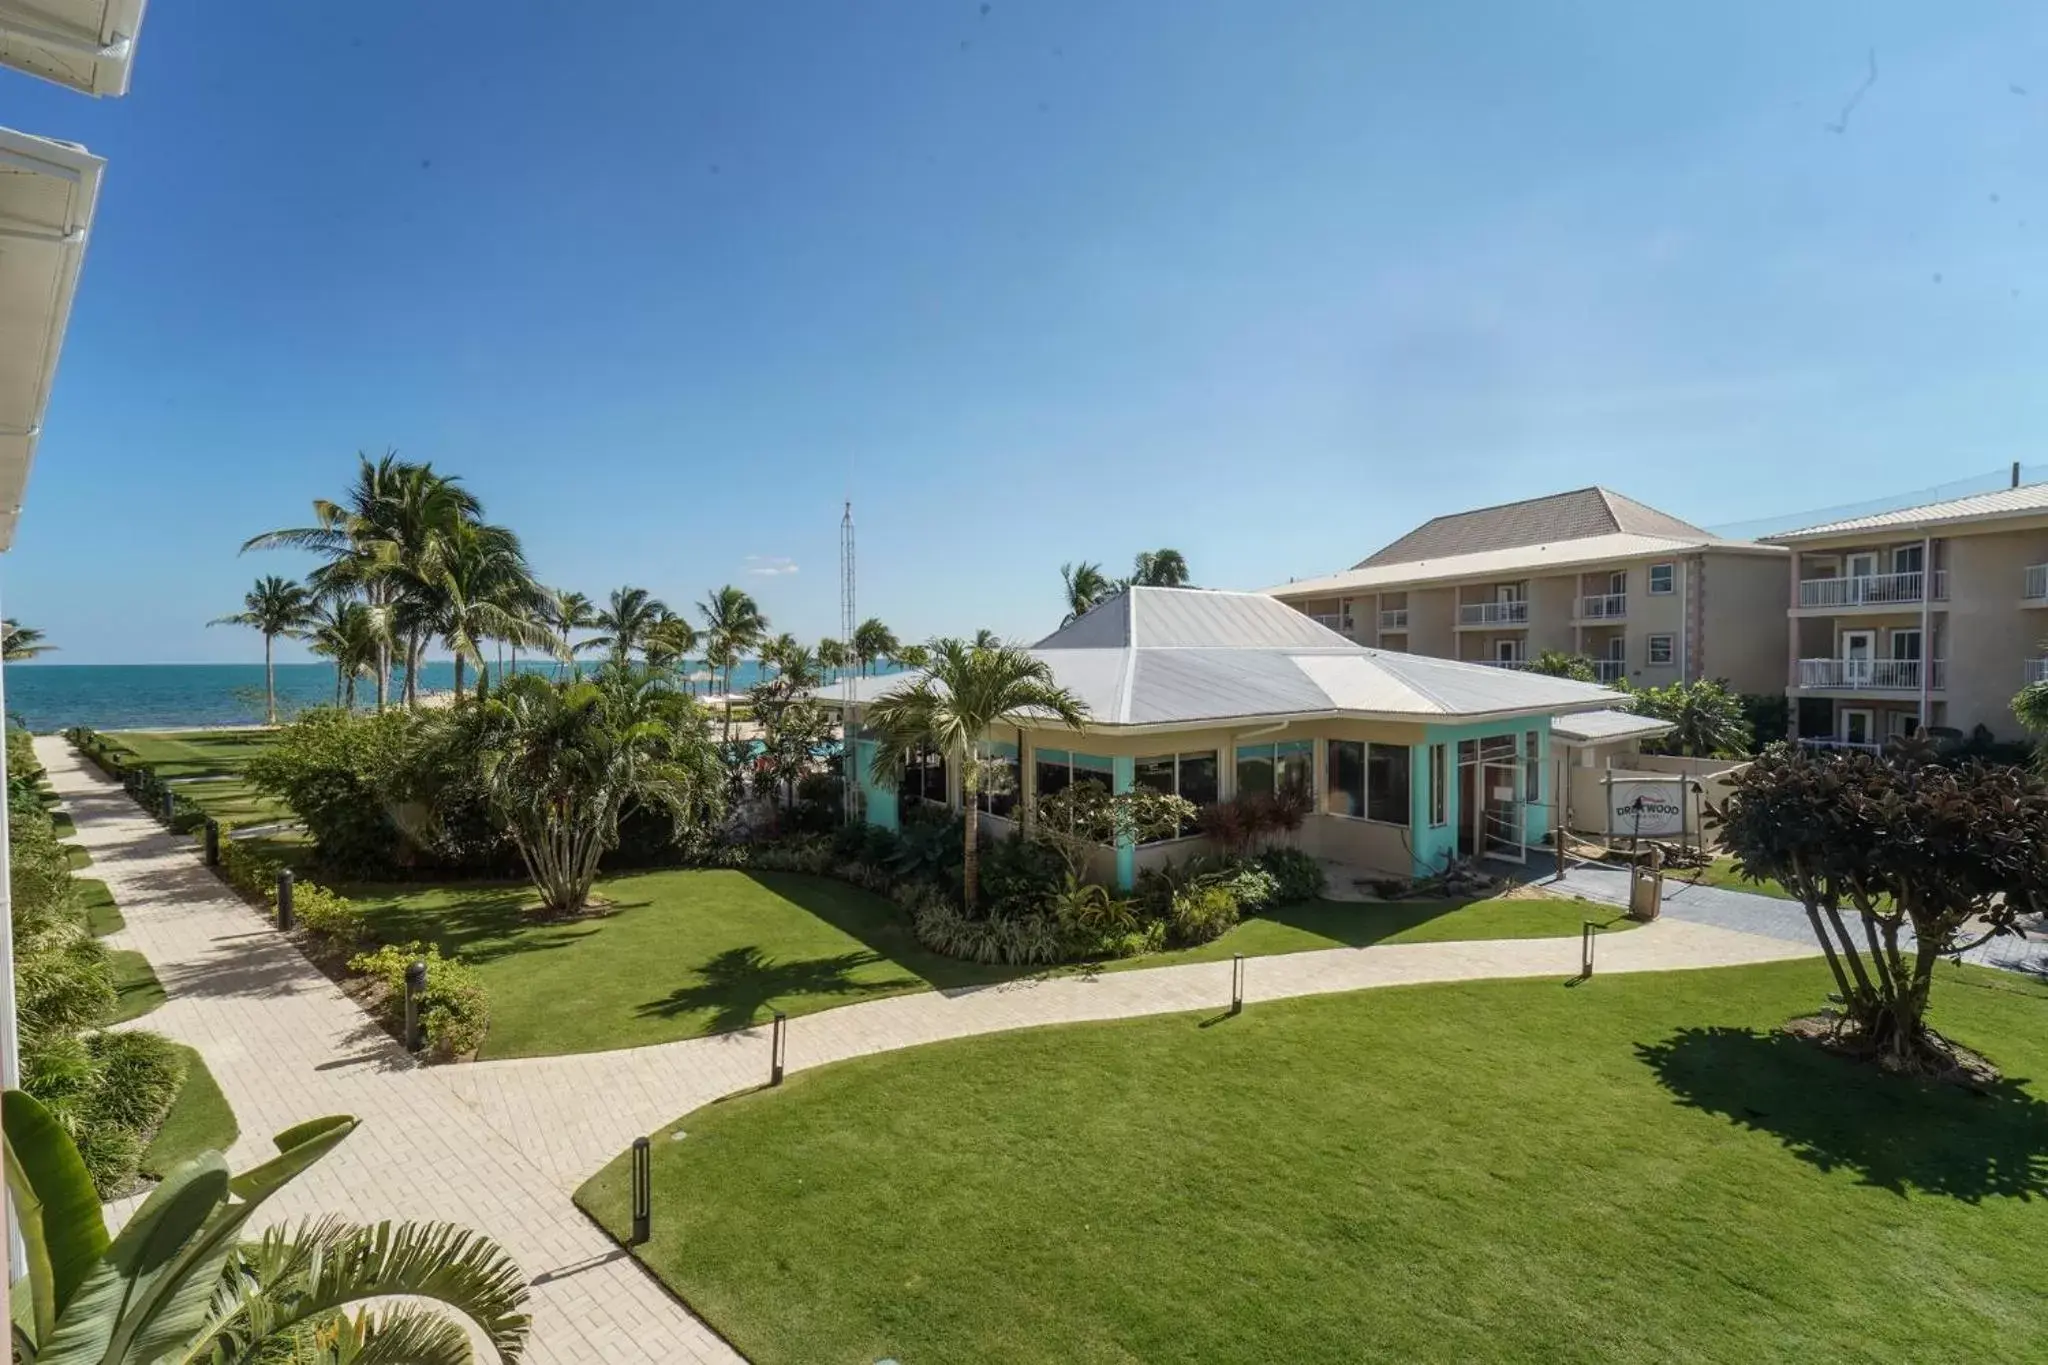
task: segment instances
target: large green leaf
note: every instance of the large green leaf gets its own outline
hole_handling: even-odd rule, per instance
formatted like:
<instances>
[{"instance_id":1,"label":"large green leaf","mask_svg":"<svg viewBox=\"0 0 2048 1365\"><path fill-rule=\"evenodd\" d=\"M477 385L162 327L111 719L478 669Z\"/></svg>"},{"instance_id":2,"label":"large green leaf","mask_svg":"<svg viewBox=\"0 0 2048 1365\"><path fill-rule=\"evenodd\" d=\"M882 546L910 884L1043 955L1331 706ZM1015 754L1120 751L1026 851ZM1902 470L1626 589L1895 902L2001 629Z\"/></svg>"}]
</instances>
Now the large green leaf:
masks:
<instances>
[{"instance_id":1,"label":"large green leaf","mask_svg":"<svg viewBox=\"0 0 2048 1365\"><path fill-rule=\"evenodd\" d=\"M347 1114L310 1120L278 1133L273 1140L280 1153L278 1157L233 1178L231 1189L237 1197L257 1204L312 1165L354 1130L359 1121Z\"/></svg>"},{"instance_id":2,"label":"large green leaf","mask_svg":"<svg viewBox=\"0 0 2048 1365\"><path fill-rule=\"evenodd\" d=\"M24 1092L9 1090L0 1099L0 1113L4 1113L7 1179L27 1249L33 1321L39 1341L45 1338L109 1243L96 1190L72 1140L42 1104Z\"/></svg>"}]
</instances>

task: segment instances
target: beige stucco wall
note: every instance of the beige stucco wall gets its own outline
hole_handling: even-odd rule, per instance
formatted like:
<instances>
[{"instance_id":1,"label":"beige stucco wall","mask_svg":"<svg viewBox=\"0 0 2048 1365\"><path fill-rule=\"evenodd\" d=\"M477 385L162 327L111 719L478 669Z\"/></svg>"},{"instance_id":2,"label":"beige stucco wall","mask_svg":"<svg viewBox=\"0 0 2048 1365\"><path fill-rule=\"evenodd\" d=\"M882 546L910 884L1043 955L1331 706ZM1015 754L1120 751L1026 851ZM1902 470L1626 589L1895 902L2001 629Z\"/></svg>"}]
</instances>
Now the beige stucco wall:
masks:
<instances>
[{"instance_id":1,"label":"beige stucco wall","mask_svg":"<svg viewBox=\"0 0 2048 1365\"><path fill-rule=\"evenodd\" d=\"M1695 676L1726 679L1735 690L1746 693L1774 693L1784 687L1788 672L1788 639L1785 622L1790 593L1788 557L1756 554L1711 553L1703 555L1696 590L1700 596L1700 626Z\"/></svg>"},{"instance_id":2,"label":"beige stucco wall","mask_svg":"<svg viewBox=\"0 0 2048 1365\"><path fill-rule=\"evenodd\" d=\"M1952 538L1945 547L1949 572L1948 632L1945 639L1947 724L1968 731L1981 722L2000 738L2025 738L2025 733L2011 714L2010 701L2023 683L2023 660L2048 655L2041 642L2048 636L2048 610L2020 606L2025 567L2048 561L2048 527L2023 530Z\"/></svg>"},{"instance_id":3,"label":"beige stucco wall","mask_svg":"<svg viewBox=\"0 0 2048 1365\"><path fill-rule=\"evenodd\" d=\"M1450 586L1412 590L1405 594L1409 611L1409 629L1406 647L1409 652L1444 658L1458 658L1456 650L1456 590Z\"/></svg>"}]
</instances>

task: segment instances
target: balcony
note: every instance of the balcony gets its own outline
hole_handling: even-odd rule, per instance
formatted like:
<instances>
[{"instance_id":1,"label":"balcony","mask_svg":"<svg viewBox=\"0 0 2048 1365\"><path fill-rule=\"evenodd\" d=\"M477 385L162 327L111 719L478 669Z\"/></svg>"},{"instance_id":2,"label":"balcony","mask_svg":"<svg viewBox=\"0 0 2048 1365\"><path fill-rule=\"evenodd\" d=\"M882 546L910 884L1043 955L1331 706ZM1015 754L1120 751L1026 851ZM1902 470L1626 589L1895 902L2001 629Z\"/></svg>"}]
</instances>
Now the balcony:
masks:
<instances>
[{"instance_id":1,"label":"balcony","mask_svg":"<svg viewBox=\"0 0 2048 1365\"><path fill-rule=\"evenodd\" d=\"M1581 597L1579 604L1579 619L1587 621L1614 621L1626 618L1627 594L1605 594Z\"/></svg>"},{"instance_id":2,"label":"balcony","mask_svg":"<svg viewBox=\"0 0 2048 1365\"><path fill-rule=\"evenodd\" d=\"M2035 683L2048 682L2048 658L2023 660L2023 682L2030 685Z\"/></svg>"},{"instance_id":3,"label":"balcony","mask_svg":"<svg viewBox=\"0 0 2048 1365\"><path fill-rule=\"evenodd\" d=\"M1320 614L1310 613L1310 619L1331 630L1347 635L1353 634L1353 617L1348 614Z\"/></svg>"},{"instance_id":4,"label":"balcony","mask_svg":"<svg viewBox=\"0 0 2048 1365\"><path fill-rule=\"evenodd\" d=\"M2048 606L2048 563L2027 566L2023 572L2023 584L2022 599L2025 604Z\"/></svg>"},{"instance_id":5,"label":"balcony","mask_svg":"<svg viewBox=\"0 0 2048 1365\"><path fill-rule=\"evenodd\" d=\"M1387 609L1381 610L1379 614L1379 628L1382 632L1405 631L1408 627L1409 610L1405 608Z\"/></svg>"},{"instance_id":6,"label":"balcony","mask_svg":"<svg viewBox=\"0 0 2048 1365\"><path fill-rule=\"evenodd\" d=\"M1626 660L1595 660L1595 668L1597 679L1600 683L1610 685L1623 680L1627 672Z\"/></svg>"},{"instance_id":7,"label":"balcony","mask_svg":"<svg viewBox=\"0 0 2048 1365\"><path fill-rule=\"evenodd\" d=\"M1528 624L1530 603L1526 599L1511 601L1495 601L1460 604L1459 609L1459 623L1460 627L1483 626L1522 626Z\"/></svg>"},{"instance_id":8,"label":"balcony","mask_svg":"<svg viewBox=\"0 0 2048 1365\"><path fill-rule=\"evenodd\" d=\"M1800 580L1798 607L1805 608L1840 609L1889 606L1920 603L1930 575L1920 571ZM1946 570L1936 570L1931 574L1932 600L1945 600L1947 596Z\"/></svg>"},{"instance_id":9,"label":"balcony","mask_svg":"<svg viewBox=\"0 0 2048 1365\"><path fill-rule=\"evenodd\" d=\"M1798 686L1803 689L1829 689L1874 692L1895 692L1918 693L1922 688L1923 662L1919 660L1867 659L1822 659L1798 660ZM1926 666L1928 688L1938 690L1945 686L1945 662L1937 660Z\"/></svg>"},{"instance_id":10,"label":"balcony","mask_svg":"<svg viewBox=\"0 0 2048 1365\"><path fill-rule=\"evenodd\" d=\"M1854 741L1829 737L1800 737L1797 743L1803 748L1819 751L1842 751L1878 754L1882 753L1882 745L1875 743Z\"/></svg>"}]
</instances>

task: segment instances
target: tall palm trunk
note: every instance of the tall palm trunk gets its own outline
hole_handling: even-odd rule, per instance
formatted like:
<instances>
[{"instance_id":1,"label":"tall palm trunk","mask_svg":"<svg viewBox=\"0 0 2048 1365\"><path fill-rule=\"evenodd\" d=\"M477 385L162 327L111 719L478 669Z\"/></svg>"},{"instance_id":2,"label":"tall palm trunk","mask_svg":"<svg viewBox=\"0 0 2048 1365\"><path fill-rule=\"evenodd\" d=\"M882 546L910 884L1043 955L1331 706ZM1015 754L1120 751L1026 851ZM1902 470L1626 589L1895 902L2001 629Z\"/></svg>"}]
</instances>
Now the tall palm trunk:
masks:
<instances>
[{"instance_id":1,"label":"tall palm trunk","mask_svg":"<svg viewBox=\"0 0 2048 1365\"><path fill-rule=\"evenodd\" d=\"M459 707L462 703L464 696L464 682L465 654L460 650L456 650L454 657L454 693L453 704Z\"/></svg>"},{"instance_id":2,"label":"tall palm trunk","mask_svg":"<svg viewBox=\"0 0 2048 1365\"><path fill-rule=\"evenodd\" d=\"M977 906L979 861L978 838L978 796L980 784L980 766L971 753L962 759L961 765L964 813L963 876L963 900L970 916Z\"/></svg>"},{"instance_id":3,"label":"tall palm trunk","mask_svg":"<svg viewBox=\"0 0 2048 1365\"><path fill-rule=\"evenodd\" d=\"M372 609L379 612L376 651L376 709L380 713L386 709L391 661L388 621L381 614L387 603L387 593L381 580L372 579L369 595Z\"/></svg>"},{"instance_id":4,"label":"tall palm trunk","mask_svg":"<svg viewBox=\"0 0 2048 1365\"><path fill-rule=\"evenodd\" d=\"M266 703L266 724L275 726L276 722L276 712L274 688L274 635L267 632L264 636L265 642Z\"/></svg>"},{"instance_id":5,"label":"tall palm trunk","mask_svg":"<svg viewBox=\"0 0 2048 1365\"><path fill-rule=\"evenodd\" d=\"M343 666L341 658L337 656L335 666L335 704L338 708L342 704L343 686Z\"/></svg>"},{"instance_id":6,"label":"tall palm trunk","mask_svg":"<svg viewBox=\"0 0 2048 1365\"><path fill-rule=\"evenodd\" d=\"M404 702L408 710L417 710L419 661L422 650L421 629L415 626L408 634L405 667Z\"/></svg>"}]
</instances>

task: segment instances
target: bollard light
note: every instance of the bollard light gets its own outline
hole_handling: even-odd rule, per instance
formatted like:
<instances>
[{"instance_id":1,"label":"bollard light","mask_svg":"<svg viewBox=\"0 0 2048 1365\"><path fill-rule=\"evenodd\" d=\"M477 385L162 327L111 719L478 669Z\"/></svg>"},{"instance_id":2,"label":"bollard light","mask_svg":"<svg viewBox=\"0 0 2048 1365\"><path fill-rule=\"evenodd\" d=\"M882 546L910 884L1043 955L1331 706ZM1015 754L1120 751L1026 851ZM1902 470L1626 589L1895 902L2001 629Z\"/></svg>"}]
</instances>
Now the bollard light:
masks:
<instances>
[{"instance_id":1,"label":"bollard light","mask_svg":"<svg viewBox=\"0 0 2048 1365\"><path fill-rule=\"evenodd\" d=\"M778 1011L773 1016L771 1035L771 1063L770 1086L778 1086L782 1083L785 1069L786 1051L787 1017L785 1013Z\"/></svg>"},{"instance_id":2,"label":"bollard light","mask_svg":"<svg viewBox=\"0 0 2048 1365\"><path fill-rule=\"evenodd\" d=\"M419 1004L426 985L427 969L425 962L416 960L405 969L404 1038L407 1049L416 1052L424 1048L424 1040L421 1035Z\"/></svg>"},{"instance_id":3,"label":"bollard light","mask_svg":"<svg viewBox=\"0 0 2048 1365\"><path fill-rule=\"evenodd\" d=\"M174 793L166 786L161 792L161 805L162 817L167 826L174 821Z\"/></svg>"},{"instance_id":4,"label":"bollard light","mask_svg":"<svg viewBox=\"0 0 2048 1365\"><path fill-rule=\"evenodd\" d=\"M220 828L217 820L210 818L205 821L204 834L205 864L210 867L218 867L220 860Z\"/></svg>"},{"instance_id":5,"label":"bollard light","mask_svg":"<svg viewBox=\"0 0 2048 1365\"><path fill-rule=\"evenodd\" d=\"M1229 1014L1236 1015L1242 1013L1245 964L1244 954L1234 954L1232 972L1232 995Z\"/></svg>"},{"instance_id":6,"label":"bollard light","mask_svg":"<svg viewBox=\"0 0 2048 1365\"><path fill-rule=\"evenodd\" d=\"M636 1245L645 1244L651 1238L651 1145L648 1136L635 1137L632 1147L631 1172L632 1227L630 1241Z\"/></svg>"},{"instance_id":7,"label":"bollard light","mask_svg":"<svg viewBox=\"0 0 2048 1365\"><path fill-rule=\"evenodd\" d=\"M1582 922L1582 960L1581 979L1590 979L1594 972L1594 944L1598 927L1594 921L1586 920Z\"/></svg>"},{"instance_id":8,"label":"bollard light","mask_svg":"<svg viewBox=\"0 0 2048 1365\"><path fill-rule=\"evenodd\" d=\"M294 874L290 867L279 870L276 887L277 911L276 920L279 930L288 931L295 927Z\"/></svg>"}]
</instances>

